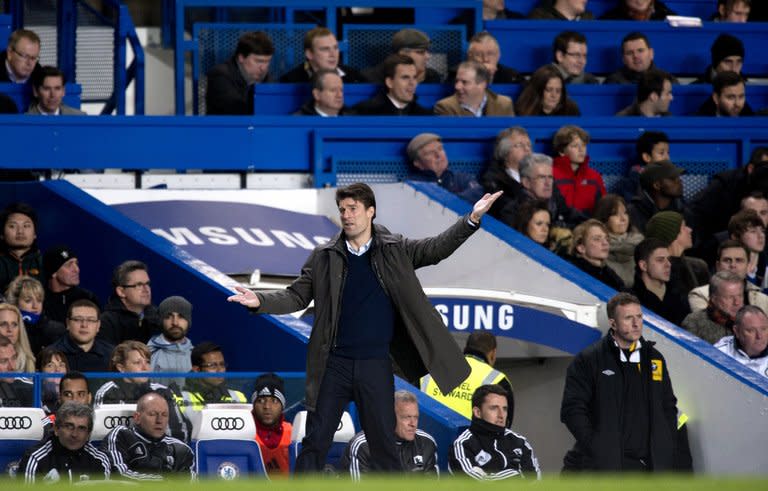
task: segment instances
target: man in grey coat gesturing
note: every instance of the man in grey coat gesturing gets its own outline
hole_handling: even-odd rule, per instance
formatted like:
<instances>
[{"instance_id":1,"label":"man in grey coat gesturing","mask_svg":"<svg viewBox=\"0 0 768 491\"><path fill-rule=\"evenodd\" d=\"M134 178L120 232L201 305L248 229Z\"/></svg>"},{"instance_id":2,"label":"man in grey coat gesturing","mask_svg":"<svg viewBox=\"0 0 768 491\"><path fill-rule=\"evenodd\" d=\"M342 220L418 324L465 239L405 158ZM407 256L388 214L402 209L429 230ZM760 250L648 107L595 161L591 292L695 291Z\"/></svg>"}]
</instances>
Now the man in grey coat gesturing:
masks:
<instances>
[{"instance_id":1,"label":"man in grey coat gesturing","mask_svg":"<svg viewBox=\"0 0 768 491\"><path fill-rule=\"evenodd\" d=\"M398 471L401 467L395 441L393 360L407 379L415 382L429 371L442 392L449 392L469 375L470 370L460 350L424 293L415 272L416 268L436 264L449 256L479 228L481 219L501 193L487 194L474 204L472 212L437 236L418 240L407 239L373 223L376 212L375 194L367 184L357 183L337 189L336 196L342 230L327 243L317 247L304 265L300 276L285 290L258 294L241 287L227 300L239 303L258 313L285 314L305 308L315 299L315 319L308 345L305 405L309 411L306 434L296 464L296 472L318 472L323 469L328 450L344 409L350 401L356 401L362 427L368 438L372 459L379 472Z\"/></svg>"}]
</instances>

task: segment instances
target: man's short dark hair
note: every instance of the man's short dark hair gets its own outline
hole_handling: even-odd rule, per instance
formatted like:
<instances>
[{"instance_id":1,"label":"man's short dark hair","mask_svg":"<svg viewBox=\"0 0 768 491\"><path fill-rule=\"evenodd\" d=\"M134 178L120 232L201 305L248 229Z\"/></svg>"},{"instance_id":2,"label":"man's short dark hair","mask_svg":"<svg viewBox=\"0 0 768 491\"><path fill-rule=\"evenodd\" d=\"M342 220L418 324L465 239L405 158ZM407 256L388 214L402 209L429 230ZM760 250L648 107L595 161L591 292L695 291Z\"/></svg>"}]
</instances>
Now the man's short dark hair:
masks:
<instances>
[{"instance_id":1,"label":"man's short dark hair","mask_svg":"<svg viewBox=\"0 0 768 491\"><path fill-rule=\"evenodd\" d=\"M659 96L661 96L664 86L664 82L668 81L671 84L673 80L671 75L663 70L652 69L646 71L640 75L637 87L637 101L642 102L648 99L651 94L655 93Z\"/></svg>"},{"instance_id":2,"label":"man's short dark hair","mask_svg":"<svg viewBox=\"0 0 768 491\"><path fill-rule=\"evenodd\" d=\"M88 421L88 428L89 432L93 430L94 422L94 413L92 408L88 405L73 401L65 401L56 412L55 425L58 429L62 427L66 419L73 417L86 417Z\"/></svg>"},{"instance_id":3,"label":"man's short dark hair","mask_svg":"<svg viewBox=\"0 0 768 491\"><path fill-rule=\"evenodd\" d=\"M497 384L488 384L480 386L476 389L472 396L472 407L480 408L485 401L487 395L492 394L496 394L504 397L509 401L509 396L508 392L504 388Z\"/></svg>"},{"instance_id":4,"label":"man's short dark hair","mask_svg":"<svg viewBox=\"0 0 768 491\"><path fill-rule=\"evenodd\" d=\"M337 71L330 69L321 69L313 74L311 84L312 82L312 89L322 91L324 87L324 80L326 76L331 75L338 75Z\"/></svg>"},{"instance_id":5,"label":"man's short dark hair","mask_svg":"<svg viewBox=\"0 0 768 491\"><path fill-rule=\"evenodd\" d=\"M367 184L357 182L336 190L335 200L337 205L344 199L350 198L363 204L365 208L376 207L376 201L374 192Z\"/></svg>"},{"instance_id":6,"label":"man's short dark hair","mask_svg":"<svg viewBox=\"0 0 768 491\"><path fill-rule=\"evenodd\" d=\"M54 66L42 66L39 70L35 72L32 78L32 84L35 89L40 89L43 85L46 78L51 77L57 77L61 78L62 85L66 84L66 78L64 72L58 68Z\"/></svg>"},{"instance_id":7,"label":"man's short dark hair","mask_svg":"<svg viewBox=\"0 0 768 491\"><path fill-rule=\"evenodd\" d=\"M610 319L615 319L616 309L621 306L629 305L633 304L642 305L638 298L634 295L626 292L622 292L617 294L609 300L606 307L607 313L607 317Z\"/></svg>"},{"instance_id":8,"label":"man's short dark hair","mask_svg":"<svg viewBox=\"0 0 768 491\"><path fill-rule=\"evenodd\" d=\"M241 55L246 57L252 54L257 55L270 56L274 54L274 46L269 36L264 31L256 31L243 34L238 40L235 55Z\"/></svg>"},{"instance_id":9,"label":"man's short dark hair","mask_svg":"<svg viewBox=\"0 0 768 491\"><path fill-rule=\"evenodd\" d=\"M731 71L724 71L716 74L712 80L713 92L718 95L721 95L723 89L741 84L744 84L744 79L741 75Z\"/></svg>"},{"instance_id":10,"label":"man's short dark hair","mask_svg":"<svg viewBox=\"0 0 768 491\"><path fill-rule=\"evenodd\" d=\"M734 214L730 219L728 225L728 232L729 236L739 238L750 228L755 227L765 228L761 219L756 211L751 209L744 209Z\"/></svg>"},{"instance_id":11,"label":"man's short dark hair","mask_svg":"<svg viewBox=\"0 0 768 491\"><path fill-rule=\"evenodd\" d=\"M313 43L316 38L329 36L334 34L331 30L325 27L319 26L312 29L305 34L303 41L303 46L305 51L309 50L311 51L313 47Z\"/></svg>"},{"instance_id":12,"label":"man's short dark hair","mask_svg":"<svg viewBox=\"0 0 768 491\"><path fill-rule=\"evenodd\" d=\"M637 273L640 271L639 266L639 261L648 261L648 260L654 251L660 248L668 249L668 243L658 238L652 237L642 240L636 247L634 253L635 264Z\"/></svg>"},{"instance_id":13,"label":"man's short dark hair","mask_svg":"<svg viewBox=\"0 0 768 491\"><path fill-rule=\"evenodd\" d=\"M485 82L486 84L490 84L491 78L490 73L486 67L480 63L473 60L466 60L459 64L457 71L464 68L464 69L468 68L475 71L475 82L478 83Z\"/></svg>"},{"instance_id":14,"label":"man's short dark hair","mask_svg":"<svg viewBox=\"0 0 768 491\"><path fill-rule=\"evenodd\" d=\"M148 268L146 264L137 260L127 260L117 266L113 272L112 283L113 288L117 288L119 286L125 286L129 274L135 271L141 270L147 272L148 272Z\"/></svg>"},{"instance_id":15,"label":"man's short dark hair","mask_svg":"<svg viewBox=\"0 0 768 491\"><path fill-rule=\"evenodd\" d=\"M636 147L637 157L639 161L642 161L642 156L644 153L650 155L657 144L664 142L669 144L669 138L666 133L659 131L645 131L640 135L636 141Z\"/></svg>"},{"instance_id":16,"label":"man's short dark hair","mask_svg":"<svg viewBox=\"0 0 768 491\"><path fill-rule=\"evenodd\" d=\"M204 355L209 353L220 352L223 354L223 352L220 346L214 343L209 341L204 342L200 343L194 347L191 353L191 362L192 366L200 367L204 363L203 356Z\"/></svg>"},{"instance_id":17,"label":"man's short dark hair","mask_svg":"<svg viewBox=\"0 0 768 491\"><path fill-rule=\"evenodd\" d=\"M97 316L100 316L100 309L98 305L92 301L88 299L80 299L75 301L68 307L67 312L67 319L71 316L73 309L80 307L86 307L94 309L96 312Z\"/></svg>"},{"instance_id":18,"label":"man's short dark hair","mask_svg":"<svg viewBox=\"0 0 768 491\"><path fill-rule=\"evenodd\" d=\"M567 53L569 43L587 44L587 38L581 33L573 31L563 31L556 36L553 42L553 60L556 60L556 52Z\"/></svg>"},{"instance_id":19,"label":"man's short dark hair","mask_svg":"<svg viewBox=\"0 0 768 491\"><path fill-rule=\"evenodd\" d=\"M737 248L743 250L749 259L749 250L741 241L733 239L727 239L721 243L718 247L717 254L717 260L719 261L724 250Z\"/></svg>"},{"instance_id":20,"label":"man's short dark hair","mask_svg":"<svg viewBox=\"0 0 768 491\"><path fill-rule=\"evenodd\" d=\"M10 216L10 215L18 213L27 216L32 221L36 231L37 231L38 221L37 213L33 207L23 202L15 202L7 205L0 214L0 226L4 227Z\"/></svg>"},{"instance_id":21,"label":"man's short dark hair","mask_svg":"<svg viewBox=\"0 0 768 491\"><path fill-rule=\"evenodd\" d=\"M395 77L398 65L415 65L413 58L409 56L395 53L386 57L383 63L383 71L385 78L389 78L393 79Z\"/></svg>"},{"instance_id":22,"label":"man's short dark hair","mask_svg":"<svg viewBox=\"0 0 768 491\"><path fill-rule=\"evenodd\" d=\"M475 331L467 339L464 350L465 354L469 352L478 352L486 355L498 346L495 336L489 332L481 331Z\"/></svg>"},{"instance_id":23,"label":"man's short dark hair","mask_svg":"<svg viewBox=\"0 0 768 491\"><path fill-rule=\"evenodd\" d=\"M622 52L625 44L631 41L639 40L643 40L648 48L652 48L650 42L648 38L645 34L641 32L635 31L636 32L631 32L625 36L622 40L621 46Z\"/></svg>"},{"instance_id":24,"label":"man's short dark hair","mask_svg":"<svg viewBox=\"0 0 768 491\"><path fill-rule=\"evenodd\" d=\"M64 382L70 380L83 380L88 387L88 380L86 376L82 372L71 370L64 374L61 378L59 382L59 392L63 392Z\"/></svg>"}]
</instances>

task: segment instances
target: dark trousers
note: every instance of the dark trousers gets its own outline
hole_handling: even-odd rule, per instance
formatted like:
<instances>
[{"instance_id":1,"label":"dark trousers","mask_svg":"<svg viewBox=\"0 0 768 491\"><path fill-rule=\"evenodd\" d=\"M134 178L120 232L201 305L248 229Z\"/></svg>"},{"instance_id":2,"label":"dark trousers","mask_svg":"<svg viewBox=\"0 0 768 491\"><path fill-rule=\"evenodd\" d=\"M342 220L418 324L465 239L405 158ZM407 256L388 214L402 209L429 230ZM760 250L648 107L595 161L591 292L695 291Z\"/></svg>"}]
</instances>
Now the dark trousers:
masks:
<instances>
[{"instance_id":1,"label":"dark trousers","mask_svg":"<svg viewBox=\"0 0 768 491\"><path fill-rule=\"evenodd\" d=\"M390 360L357 360L335 356L331 354L328 359L324 375L320 387L315 410L308 413L306 435L302 441L302 448L297 458L295 469L297 473L305 472L320 472L324 468L327 454L345 408L350 401L354 401L357 406L361 424L369 446L374 471L383 472L398 471L402 470L395 440L394 383Z\"/></svg>"}]
</instances>

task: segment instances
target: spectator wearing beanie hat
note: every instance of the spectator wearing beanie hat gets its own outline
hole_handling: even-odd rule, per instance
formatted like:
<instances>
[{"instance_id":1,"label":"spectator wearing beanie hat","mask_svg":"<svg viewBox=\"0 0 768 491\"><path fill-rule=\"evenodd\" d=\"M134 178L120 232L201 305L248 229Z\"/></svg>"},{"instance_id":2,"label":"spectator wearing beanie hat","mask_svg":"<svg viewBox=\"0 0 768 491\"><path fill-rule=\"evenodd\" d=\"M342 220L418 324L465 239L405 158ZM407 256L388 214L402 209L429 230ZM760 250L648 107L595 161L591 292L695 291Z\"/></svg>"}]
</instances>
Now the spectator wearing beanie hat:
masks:
<instances>
[{"instance_id":1,"label":"spectator wearing beanie hat","mask_svg":"<svg viewBox=\"0 0 768 491\"><path fill-rule=\"evenodd\" d=\"M427 34L422 31L410 28L406 28L399 31L392 36L391 47L392 53L408 56L413 59L417 70L416 76L418 84L425 83L442 83L443 77L439 72L432 68L427 67L427 63L431 56L430 51L431 40ZM363 77L371 83L384 84L385 76L384 64L382 63L373 67L366 68L362 72Z\"/></svg>"},{"instance_id":2,"label":"spectator wearing beanie hat","mask_svg":"<svg viewBox=\"0 0 768 491\"><path fill-rule=\"evenodd\" d=\"M194 347L191 341L187 336L191 324L192 304L181 296L172 296L163 300L158 306L158 310L161 321L162 332L152 337L148 344L151 355L151 369L156 372L187 372L191 370L191 353ZM161 382L167 385L175 381L181 384L180 380L169 379Z\"/></svg>"},{"instance_id":3,"label":"spectator wearing beanie hat","mask_svg":"<svg viewBox=\"0 0 768 491\"><path fill-rule=\"evenodd\" d=\"M91 301L101 308L101 303L94 293L79 286L80 282L80 271L78 257L75 251L66 245L59 245L47 250L43 256L44 285L45 290L43 311L49 319L62 323L66 323L66 316L70 305L77 300L86 299Z\"/></svg>"},{"instance_id":4,"label":"spectator wearing beanie hat","mask_svg":"<svg viewBox=\"0 0 768 491\"><path fill-rule=\"evenodd\" d=\"M741 74L745 55L745 49L741 40L732 35L724 33L718 36L711 46L711 63L704 72L702 76L692 82L694 84L711 84L718 73L729 71Z\"/></svg>"},{"instance_id":5,"label":"spectator wearing beanie hat","mask_svg":"<svg viewBox=\"0 0 768 491\"><path fill-rule=\"evenodd\" d=\"M706 262L698 258L684 256L684 252L692 247L692 229L686 225L683 215L673 211L664 211L654 214L646 225L645 238L656 238L667 244L669 249L671 266L671 276L670 283L674 282L678 291L685 296L694 288L707 284L709 280L709 269Z\"/></svg>"},{"instance_id":6,"label":"spectator wearing beanie hat","mask_svg":"<svg viewBox=\"0 0 768 491\"><path fill-rule=\"evenodd\" d=\"M15 277L24 275L33 277L42 281L42 256L37 244L37 215L35 210L25 203L17 202L8 205L0 214L0 296L4 293L8 285Z\"/></svg>"},{"instance_id":7,"label":"spectator wearing beanie hat","mask_svg":"<svg viewBox=\"0 0 768 491\"><path fill-rule=\"evenodd\" d=\"M260 376L256 379L254 392L251 397L252 413L257 429L255 438L261 449L263 460L268 474L273 477L278 475L288 477L290 469L289 450L291 442L292 425L284 420L283 412L286 404L284 382L280 377L273 373L268 373Z\"/></svg>"}]
</instances>

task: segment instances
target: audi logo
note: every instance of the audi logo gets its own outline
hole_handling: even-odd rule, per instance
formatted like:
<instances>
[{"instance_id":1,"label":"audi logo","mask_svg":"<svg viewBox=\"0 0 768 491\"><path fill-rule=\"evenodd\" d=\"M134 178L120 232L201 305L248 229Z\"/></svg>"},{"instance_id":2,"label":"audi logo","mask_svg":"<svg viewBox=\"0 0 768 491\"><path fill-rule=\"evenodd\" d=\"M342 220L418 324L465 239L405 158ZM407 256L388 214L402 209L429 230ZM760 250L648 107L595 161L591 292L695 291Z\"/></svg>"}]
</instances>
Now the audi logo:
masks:
<instances>
[{"instance_id":1,"label":"audi logo","mask_svg":"<svg viewBox=\"0 0 768 491\"><path fill-rule=\"evenodd\" d=\"M32 419L27 416L2 416L0 419L0 430L24 430L32 428Z\"/></svg>"},{"instance_id":2,"label":"audi logo","mask_svg":"<svg viewBox=\"0 0 768 491\"><path fill-rule=\"evenodd\" d=\"M103 422L105 428L109 429L113 429L118 426L128 426L130 422L131 416L105 416Z\"/></svg>"},{"instance_id":3,"label":"audi logo","mask_svg":"<svg viewBox=\"0 0 768 491\"><path fill-rule=\"evenodd\" d=\"M245 423L243 419L239 417L216 417L211 419L211 428L218 431L235 430L240 430L244 429Z\"/></svg>"}]
</instances>

